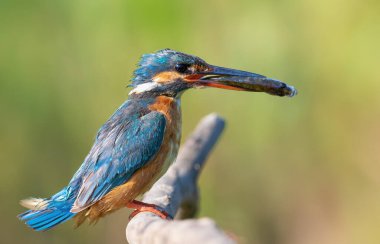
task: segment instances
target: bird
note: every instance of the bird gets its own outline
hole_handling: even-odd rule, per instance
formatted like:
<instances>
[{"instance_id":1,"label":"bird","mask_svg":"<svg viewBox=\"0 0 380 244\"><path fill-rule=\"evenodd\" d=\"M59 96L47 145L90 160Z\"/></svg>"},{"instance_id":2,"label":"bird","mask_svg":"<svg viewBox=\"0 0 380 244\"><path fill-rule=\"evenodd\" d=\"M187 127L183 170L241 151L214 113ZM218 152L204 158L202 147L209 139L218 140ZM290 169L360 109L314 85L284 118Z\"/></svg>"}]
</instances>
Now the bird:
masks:
<instances>
[{"instance_id":1,"label":"bird","mask_svg":"<svg viewBox=\"0 0 380 244\"><path fill-rule=\"evenodd\" d=\"M272 95L293 97L298 91L293 87L282 82L259 74L211 65L201 58L170 49L163 49L142 56L133 74L130 85L132 88L127 99L101 127L98 131L93 145L85 159L68 184L55 194L48 198L30 198L19 201L21 205L29 209L17 217L28 226L37 231L46 231L74 217L77 227L87 220L91 223L95 223L102 217L123 207L135 209L131 216L143 211L149 211L165 219L172 218L157 206L136 200L140 196L149 189L175 159L179 148L181 137L181 95L187 90L194 88L212 87L240 91L264 92Z\"/></svg>"}]
</instances>

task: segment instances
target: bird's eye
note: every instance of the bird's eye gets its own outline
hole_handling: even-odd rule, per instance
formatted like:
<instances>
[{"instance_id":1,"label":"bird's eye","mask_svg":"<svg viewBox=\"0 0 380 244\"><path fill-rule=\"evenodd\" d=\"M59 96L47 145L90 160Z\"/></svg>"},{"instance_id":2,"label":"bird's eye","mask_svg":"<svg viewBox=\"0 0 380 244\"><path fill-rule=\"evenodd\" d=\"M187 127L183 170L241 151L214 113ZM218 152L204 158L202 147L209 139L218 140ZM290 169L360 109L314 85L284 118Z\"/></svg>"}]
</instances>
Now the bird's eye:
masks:
<instances>
[{"instance_id":1,"label":"bird's eye","mask_svg":"<svg viewBox=\"0 0 380 244\"><path fill-rule=\"evenodd\" d=\"M190 65L188 64L182 63L178 63L180 64L176 64L175 67L176 71L180 73L185 73L188 69Z\"/></svg>"}]
</instances>

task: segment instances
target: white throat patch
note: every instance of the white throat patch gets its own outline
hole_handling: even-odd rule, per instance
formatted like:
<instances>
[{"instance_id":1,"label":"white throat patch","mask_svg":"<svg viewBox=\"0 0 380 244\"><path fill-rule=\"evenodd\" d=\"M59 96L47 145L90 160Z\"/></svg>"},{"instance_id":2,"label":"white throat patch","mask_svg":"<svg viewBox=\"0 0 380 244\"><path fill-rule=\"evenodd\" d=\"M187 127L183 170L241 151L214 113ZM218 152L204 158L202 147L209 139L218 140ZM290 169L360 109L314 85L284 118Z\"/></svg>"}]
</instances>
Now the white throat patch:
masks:
<instances>
[{"instance_id":1,"label":"white throat patch","mask_svg":"<svg viewBox=\"0 0 380 244\"><path fill-rule=\"evenodd\" d=\"M138 94L148 91L150 91L159 86L160 84L153 81L151 82L145 83L138 85L132 90L130 91L129 95L134 94Z\"/></svg>"}]
</instances>

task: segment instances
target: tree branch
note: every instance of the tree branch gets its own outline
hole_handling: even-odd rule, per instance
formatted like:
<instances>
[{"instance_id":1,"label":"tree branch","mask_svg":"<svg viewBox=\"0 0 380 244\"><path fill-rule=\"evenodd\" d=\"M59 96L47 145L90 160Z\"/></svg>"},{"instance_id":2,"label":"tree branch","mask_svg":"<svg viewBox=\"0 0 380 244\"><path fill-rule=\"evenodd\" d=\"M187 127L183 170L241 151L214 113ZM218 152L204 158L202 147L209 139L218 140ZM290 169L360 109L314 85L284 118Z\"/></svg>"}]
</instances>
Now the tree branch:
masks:
<instances>
[{"instance_id":1,"label":"tree branch","mask_svg":"<svg viewBox=\"0 0 380 244\"><path fill-rule=\"evenodd\" d=\"M210 114L202 119L192 134L182 147L175 162L169 168L165 175L159 179L147 193L143 196L143 202L154 204L160 207L172 216L176 215L175 220L171 221L162 219L156 215L148 212L142 212L136 215L128 224L126 230L127 239L131 244L153 243L157 244L166 243L217 243L225 244L236 243L220 229L216 225L213 220L207 218L182 220L194 217L198 209L199 196L197 184L197 180L208 155L217 141L223 130L225 123L223 119L215 114Z\"/></svg>"}]
</instances>

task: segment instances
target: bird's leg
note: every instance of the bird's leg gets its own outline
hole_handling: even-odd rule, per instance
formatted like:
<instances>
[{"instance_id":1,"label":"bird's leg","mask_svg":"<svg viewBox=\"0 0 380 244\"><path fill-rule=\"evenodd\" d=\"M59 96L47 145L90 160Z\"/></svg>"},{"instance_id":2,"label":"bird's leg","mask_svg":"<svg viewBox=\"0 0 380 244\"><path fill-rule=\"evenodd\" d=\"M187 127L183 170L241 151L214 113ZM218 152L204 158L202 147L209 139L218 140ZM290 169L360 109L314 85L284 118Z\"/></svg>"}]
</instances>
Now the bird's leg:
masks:
<instances>
[{"instance_id":1,"label":"bird's leg","mask_svg":"<svg viewBox=\"0 0 380 244\"><path fill-rule=\"evenodd\" d=\"M130 214L129 219L131 219L136 215L141 212L149 212L153 213L157 215L163 219L167 219L169 220L173 219L168 213L162 210L160 210L158 206L153 204L150 204L135 200L132 200L126 204L126 207L129 208L136 209Z\"/></svg>"}]
</instances>

